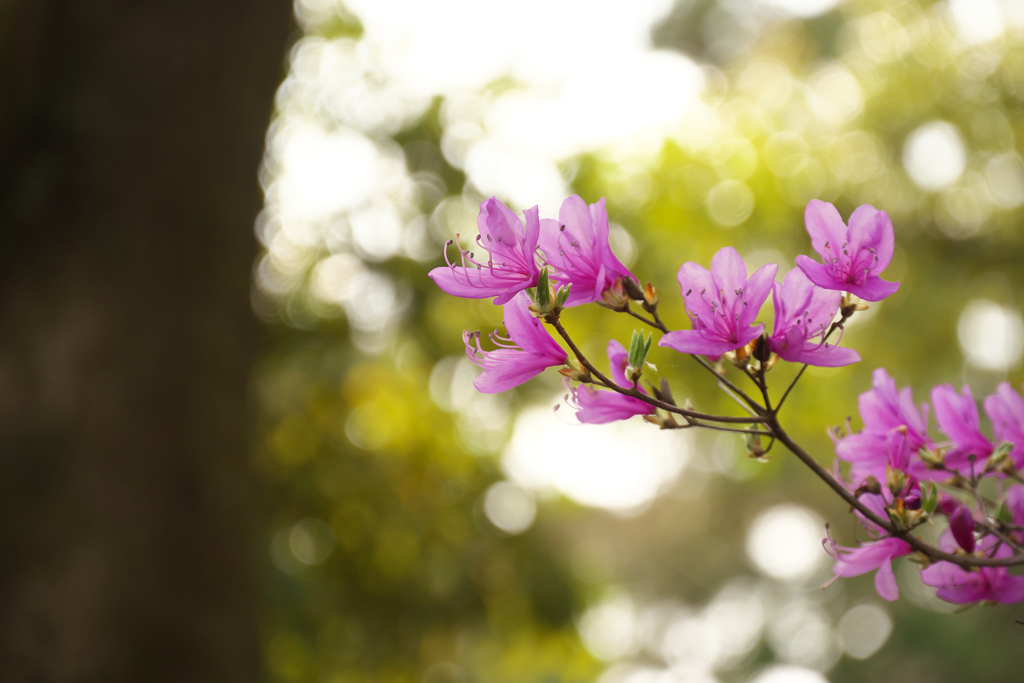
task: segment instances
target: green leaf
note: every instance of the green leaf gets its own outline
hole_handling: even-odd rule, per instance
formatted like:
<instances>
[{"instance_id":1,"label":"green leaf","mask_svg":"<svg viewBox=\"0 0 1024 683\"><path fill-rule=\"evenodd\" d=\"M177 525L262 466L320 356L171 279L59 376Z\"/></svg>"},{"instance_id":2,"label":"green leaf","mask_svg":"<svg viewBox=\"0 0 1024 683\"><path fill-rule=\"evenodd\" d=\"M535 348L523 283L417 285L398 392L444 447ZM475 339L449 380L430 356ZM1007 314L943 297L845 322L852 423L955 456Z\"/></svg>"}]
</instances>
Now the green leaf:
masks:
<instances>
[{"instance_id":1,"label":"green leaf","mask_svg":"<svg viewBox=\"0 0 1024 683\"><path fill-rule=\"evenodd\" d=\"M538 282L536 303L543 309L549 308L551 302L550 297L550 290L548 269L546 266L541 269Z\"/></svg>"}]
</instances>

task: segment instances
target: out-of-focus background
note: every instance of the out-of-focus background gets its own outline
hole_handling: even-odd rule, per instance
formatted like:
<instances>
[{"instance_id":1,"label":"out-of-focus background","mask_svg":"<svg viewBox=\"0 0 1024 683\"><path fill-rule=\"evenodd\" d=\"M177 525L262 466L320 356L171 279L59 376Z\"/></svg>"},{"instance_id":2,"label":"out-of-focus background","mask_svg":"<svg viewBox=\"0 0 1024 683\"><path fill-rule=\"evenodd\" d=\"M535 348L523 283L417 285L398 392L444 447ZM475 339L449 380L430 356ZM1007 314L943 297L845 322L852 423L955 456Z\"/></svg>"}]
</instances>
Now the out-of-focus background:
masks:
<instances>
[{"instance_id":1,"label":"out-of-focus background","mask_svg":"<svg viewBox=\"0 0 1024 683\"><path fill-rule=\"evenodd\" d=\"M0 6L0 529L0 676L10 681L271 681L285 683L670 683L1018 680L1019 608L978 606L959 614L934 598L906 561L897 561L901 601L880 601L869 576L821 587L832 575L820 544L826 520L838 541L853 541L855 524L842 503L786 452L758 464L732 436L661 432L637 420L609 426L572 425L554 372L505 395L478 395L460 331L501 325L497 306L445 296L426 276L450 236L473 234L479 202L488 196L553 217L567 194L607 199L613 248L638 276L659 286L668 325L687 327L674 275L685 259L706 264L720 247L733 244L752 267L810 252L801 213L811 197L834 202L845 217L862 202L888 211L896 227L897 251L886 277L904 282L898 294L853 319L844 338L865 360L849 369L810 369L785 410L792 432L824 463L834 457L824 429L851 416L874 368L884 366L921 401L937 382L968 383L977 397L1021 373L1024 185L1024 5L1012 0L905 1L765 0L522 1L278 0L173 3L53 2ZM732 409L684 357L658 348L651 359L681 397L710 410ZM566 325L596 359L610 336L627 342L634 322L593 306L567 312ZM793 369L779 367L770 381L783 386Z\"/></svg>"}]
</instances>

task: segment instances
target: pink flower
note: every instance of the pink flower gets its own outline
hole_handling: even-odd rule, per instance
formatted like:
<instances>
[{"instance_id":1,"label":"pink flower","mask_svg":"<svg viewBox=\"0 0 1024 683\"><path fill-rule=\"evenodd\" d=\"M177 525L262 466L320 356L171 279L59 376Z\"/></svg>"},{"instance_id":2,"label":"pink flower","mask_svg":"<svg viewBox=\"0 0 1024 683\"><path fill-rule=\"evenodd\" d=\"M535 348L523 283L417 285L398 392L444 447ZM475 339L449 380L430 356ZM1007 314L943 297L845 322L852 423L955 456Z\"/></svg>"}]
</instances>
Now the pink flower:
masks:
<instances>
[{"instance_id":1,"label":"pink flower","mask_svg":"<svg viewBox=\"0 0 1024 683\"><path fill-rule=\"evenodd\" d=\"M954 604L968 604L984 601L1005 604L1012 604L1024 600L1024 576L1012 576L1006 567L983 567L969 571L949 562L939 561L920 571L923 584L937 588L936 595L941 599ZM947 529L940 538L940 548L947 552L955 552L957 544L950 529ZM996 539L989 535L977 543L978 549L987 552L994 546ZM1011 556L1012 552L1006 545L1001 545L993 556L998 558Z\"/></svg>"},{"instance_id":2,"label":"pink flower","mask_svg":"<svg viewBox=\"0 0 1024 683\"><path fill-rule=\"evenodd\" d=\"M558 270L551 274L551 279L562 285L571 283L572 287L565 306L572 306L602 300L602 293L612 285L616 278L636 279L612 252L609 243L609 226L604 197L589 207L577 194L564 199L559 212L559 220L542 219L539 243L549 265Z\"/></svg>"},{"instance_id":3,"label":"pink flower","mask_svg":"<svg viewBox=\"0 0 1024 683\"><path fill-rule=\"evenodd\" d=\"M890 263L894 250L894 230L888 215L869 205L859 206L851 216L848 228L832 204L817 200L811 200L805 210L805 224L815 250L822 258L821 264L804 255L797 256L796 263L813 283L823 288L848 292L868 301L879 301L896 292L900 283L883 281L879 276Z\"/></svg>"},{"instance_id":4,"label":"pink flower","mask_svg":"<svg viewBox=\"0 0 1024 683\"><path fill-rule=\"evenodd\" d=\"M969 386L964 386L960 395L949 383L933 388L931 396L937 419L942 430L954 442L955 447L946 453L945 460L947 467L958 470L966 476L970 476L969 456L973 455L979 462L987 457L994 451L991 442L981 433L978 409ZM983 461L976 467L976 473L980 474L984 465Z\"/></svg>"},{"instance_id":5,"label":"pink flower","mask_svg":"<svg viewBox=\"0 0 1024 683\"><path fill-rule=\"evenodd\" d=\"M882 367L873 372L873 389L859 396L859 410L864 426L862 431L845 437L837 443L836 449L838 457L853 464L851 475L859 482L870 473L881 480L885 473L885 465L890 461L887 440L894 430L905 429L906 448L912 452L931 444L927 429L928 403L915 405L911 387L905 387L898 391L896 383ZM914 461L913 465L922 465L915 469L915 474L920 477L924 474L922 462Z\"/></svg>"},{"instance_id":6,"label":"pink flower","mask_svg":"<svg viewBox=\"0 0 1024 683\"><path fill-rule=\"evenodd\" d=\"M609 390L601 390L589 385L582 385L572 393L579 408L576 415L580 423L600 424L627 419L635 415L654 414L655 408L644 401ZM612 380L621 387L628 388L633 387L624 374L628 361L628 352L617 340L610 340L607 349ZM641 387L640 391L646 393Z\"/></svg>"},{"instance_id":7,"label":"pink flower","mask_svg":"<svg viewBox=\"0 0 1024 683\"><path fill-rule=\"evenodd\" d=\"M859 353L851 349L830 345L823 340L841 303L841 292L816 287L799 269L793 269L786 275L782 284L773 281L772 287L775 318L772 336L768 339L771 350L786 361L828 367L838 367L860 361Z\"/></svg>"},{"instance_id":8,"label":"pink flower","mask_svg":"<svg viewBox=\"0 0 1024 683\"><path fill-rule=\"evenodd\" d=\"M1021 395L1014 391L1009 382L1004 382L999 385L996 393L987 397L984 401L985 411L992 422L995 439L1000 442L1009 442L1015 445L1010 455L1018 469L1024 468L1024 400Z\"/></svg>"},{"instance_id":9,"label":"pink flower","mask_svg":"<svg viewBox=\"0 0 1024 683\"><path fill-rule=\"evenodd\" d=\"M701 266L691 262L684 263L677 275L693 328L689 331L674 331L663 336L658 345L672 348L683 353L700 354L716 357L746 345L763 333L764 325L753 323L768 295L778 267L775 263L760 267L748 280L746 265L734 248L726 247L717 252L713 258L710 272Z\"/></svg>"},{"instance_id":10,"label":"pink flower","mask_svg":"<svg viewBox=\"0 0 1024 683\"><path fill-rule=\"evenodd\" d=\"M499 393L524 383L547 368L565 364L567 355L553 339L540 321L529 312L530 302L525 292L520 292L508 303L503 306L504 324L508 334L508 339L493 332L489 337L500 347L492 351L484 351L480 346L480 332L464 332L463 337L467 354L471 360L485 370L474 379L474 388L483 393Z\"/></svg>"},{"instance_id":11,"label":"pink flower","mask_svg":"<svg viewBox=\"0 0 1024 683\"><path fill-rule=\"evenodd\" d=\"M517 215L493 196L481 204L481 209L477 219L479 234L476 239L478 247L489 254L484 262L472 252L460 249L460 264L448 262L447 247L454 243L450 239L445 246L445 258L448 265L431 270L428 274L443 291L454 296L479 299L496 296L495 304L502 305L510 301L518 292L537 285L540 272L535 257L539 236L540 224L537 206L525 211L525 229Z\"/></svg>"},{"instance_id":12,"label":"pink flower","mask_svg":"<svg viewBox=\"0 0 1024 683\"><path fill-rule=\"evenodd\" d=\"M912 550L911 546L901 539L890 537L886 537L879 540L865 543L855 548L839 546L827 538L826 550L835 561L833 582L837 577L852 577L878 570L875 579L876 590L883 599L894 602L899 596L898 587L891 563L893 559L910 554Z\"/></svg>"}]
</instances>

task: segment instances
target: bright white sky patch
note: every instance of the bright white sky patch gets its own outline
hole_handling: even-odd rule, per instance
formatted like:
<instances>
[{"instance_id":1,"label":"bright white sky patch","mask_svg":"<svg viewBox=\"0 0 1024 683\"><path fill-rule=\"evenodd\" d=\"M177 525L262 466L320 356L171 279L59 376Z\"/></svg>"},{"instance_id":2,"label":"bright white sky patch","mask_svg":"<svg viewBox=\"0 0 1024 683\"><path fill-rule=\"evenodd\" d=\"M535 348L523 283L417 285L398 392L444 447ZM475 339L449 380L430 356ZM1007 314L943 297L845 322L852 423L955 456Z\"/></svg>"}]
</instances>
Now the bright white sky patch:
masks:
<instances>
[{"instance_id":1,"label":"bright white sky patch","mask_svg":"<svg viewBox=\"0 0 1024 683\"><path fill-rule=\"evenodd\" d=\"M748 529L747 552L759 570L771 577L782 580L801 581L810 577L826 558L820 542L824 536L824 523L818 515L809 509L794 505L779 505L761 512Z\"/></svg>"},{"instance_id":2,"label":"bright white sky patch","mask_svg":"<svg viewBox=\"0 0 1024 683\"><path fill-rule=\"evenodd\" d=\"M579 503L627 514L642 509L676 479L688 457L688 435L658 431L637 418L607 425L589 425L567 424L564 405L560 415L556 415L549 405L524 409L516 419L511 440L504 454L503 465L511 480L526 488L535 490L554 489Z\"/></svg>"}]
</instances>

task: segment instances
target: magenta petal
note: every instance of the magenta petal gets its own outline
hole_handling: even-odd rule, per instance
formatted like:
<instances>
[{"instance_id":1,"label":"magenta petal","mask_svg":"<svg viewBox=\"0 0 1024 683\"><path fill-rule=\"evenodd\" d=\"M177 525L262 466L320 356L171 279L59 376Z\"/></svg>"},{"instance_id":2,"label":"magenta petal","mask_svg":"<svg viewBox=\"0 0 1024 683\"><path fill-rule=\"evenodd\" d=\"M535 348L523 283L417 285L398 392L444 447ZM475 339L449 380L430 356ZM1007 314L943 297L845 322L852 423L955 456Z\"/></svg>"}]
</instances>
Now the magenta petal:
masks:
<instances>
[{"instance_id":1,"label":"magenta petal","mask_svg":"<svg viewBox=\"0 0 1024 683\"><path fill-rule=\"evenodd\" d=\"M823 264L816 261L805 255L798 255L795 260L796 264L812 283L825 289L832 290L845 291L846 283L837 283L833 277L828 271Z\"/></svg>"},{"instance_id":2,"label":"magenta petal","mask_svg":"<svg viewBox=\"0 0 1024 683\"><path fill-rule=\"evenodd\" d=\"M528 259L532 259L539 242L540 225L539 214L539 206L535 206L524 211L525 224L523 253ZM537 267L531 261L530 265L534 265L534 270Z\"/></svg>"},{"instance_id":3,"label":"magenta petal","mask_svg":"<svg viewBox=\"0 0 1024 683\"><path fill-rule=\"evenodd\" d=\"M693 330L686 330L682 331L674 331L662 336L658 343L659 347L666 347L684 353L717 357L744 345L729 341L711 340L703 336L700 332Z\"/></svg>"},{"instance_id":4,"label":"magenta petal","mask_svg":"<svg viewBox=\"0 0 1024 683\"><path fill-rule=\"evenodd\" d=\"M577 419L582 423L593 424L600 424L627 419L636 415L650 414L655 411L654 407L640 400L608 390L601 390L585 385L577 392L576 399L580 407L576 414Z\"/></svg>"},{"instance_id":5,"label":"magenta petal","mask_svg":"<svg viewBox=\"0 0 1024 683\"><path fill-rule=\"evenodd\" d=\"M839 288L865 300L875 302L880 301L895 293L899 288L901 282L888 282L874 276L870 276L865 283L860 285L848 283L831 287L833 289Z\"/></svg>"},{"instance_id":6,"label":"magenta petal","mask_svg":"<svg viewBox=\"0 0 1024 683\"><path fill-rule=\"evenodd\" d=\"M482 364L485 370L475 378L473 383L475 388L482 393L499 393L523 384L548 368L562 363L554 363L547 357L534 355L523 351L507 349L487 352Z\"/></svg>"},{"instance_id":7,"label":"magenta petal","mask_svg":"<svg viewBox=\"0 0 1024 683\"><path fill-rule=\"evenodd\" d=\"M778 264L766 264L754 272L746 282L744 286L744 295L748 304L740 315L739 322L740 327L749 326L757 317L771 290L778 268Z\"/></svg>"},{"instance_id":8,"label":"magenta petal","mask_svg":"<svg viewBox=\"0 0 1024 683\"><path fill-rule=\"evenodd\" d=\"M496 279L483 271L473 268L467 269L460 267L453 268L445 266L432 269L428 275L445 293L462 298L483 299L506 293L509 289L509 281L505 279ZM516 292L512 291L505 299L510 299Z\"/></svg>"},{"instance_id":9,"label":"magenta petal","mask_svg":"<svg viewBox=\"0 0 1024 683\"><path fill-rule=\"evenodd\" d=\"M862 361L858 351L844 347L809 344L810 349L803 351L799 358L800 362L819 367L841 367Z\"/></svg>"},{"instance_id":10,"label":"magenta petal","mask_svg":"<svg viewBox=\"0 0 1024 683\"><path fill-rule=\"evenodd\" d=\"M614 382L620 386L627 388L633 386L627 380L625 374L625 369L628 364L628 352L621 343L614 339L609 341L605 351L609 359L610 375Z\"/></svg>"},{"instance_id":11,"label":"magenta petal","mask_svg":"<svg viewBox=\"0 0 1024 683\"><path fill-rule=\"evenodd\" d=\"M812 248L825 258L829 258L829 253L841 248L842 243L849 241L847 227L835 206L830 203L815 199L809 202L805 210L805 227L812 241ZM827 248L826 243L830 244Z\"/></svg>"},{"instance_id":12,"label":"magenta petal","mask_svg":"<svg viewBox=\"0 0 1024 683\"><path fill-rule=\"evenodd\" d=\"M1019 576L1005 575L999 583L997 591L998 596L997 601L1001 604L1014 604L1024 600L1024 576Z\"/></svg>"},{"instance_id":13,"label":"magenta petal","mask_svg":"<svg viewBox=\"0 0 1024 683\"><path fill-rule=\"evenodd\" d=\"M734 247L724 247L713 256L711 267L711 274L717 289L729 293L745 288L747 283L747 270L744 262ZM767 285L770 287L770 280Z\"/></svg>"},{"instance_id":14,"label":"magenta petal","mask_svg":"<svg viewBox=\"0 0 1024 683\"><path fill-rule=\"evenodd\" d=\"M745 346L763 334L764 330L764 324L760 324L756 326L743 328L738 331L737 340L732 345L733 350Z\"/></svg>"},{"instance_id":15,"label":"magenta petal","mask_svg":"<svg viewBox=\"0 0 1024 683\"><path fill-rule=\"evenodd\" d=\"M690 316L707 321L708 324L712 324L713 316L710 301L715 298L716 286L710 272L705 268L693 262L685 262L680 268L677 277L685 303L687 311Z\"/></svg>"},{"instance_id":16,"label":"magenta petal","mask_svg":"<svg viewBox=\"0 0 1024 683\"><path fill-rule=\"evenodd\" d=\"M886 600L891 602L897 600L899 596L899 591L897 582L893 570L891 560L886 560L879 568L875 578L875 586L879 596Z\"/></svg>"},{"instance_id":17,"label":"magenta petal","mask_svg":"<svg viewBox=\"0 0 1024 683\"><path fill-rule=\"evenodd\" d=\"M525 292L519 292L513 301L503 306L503 312L504 324L510 338L523 350L532 354L546 357L557 365L563 363L566 357L566 353L554 340L541 321L529 311L530 300Z\"/></svg>"},{"instance_id":18,"label":"magenta petal","mask_svg":"<svg viewBox=\"0 0 1024 683\"><path fill-rule=\"evenodd\" d=\"M872 269L872 273L881 273L890 264L894 249L894 230L891 220L886 212L877 209L870 205L862 205L854 211L849 220L849 232L852 238L856 238L859 248L873 248L877 260Z\"/></svg>"}]
</instances>

